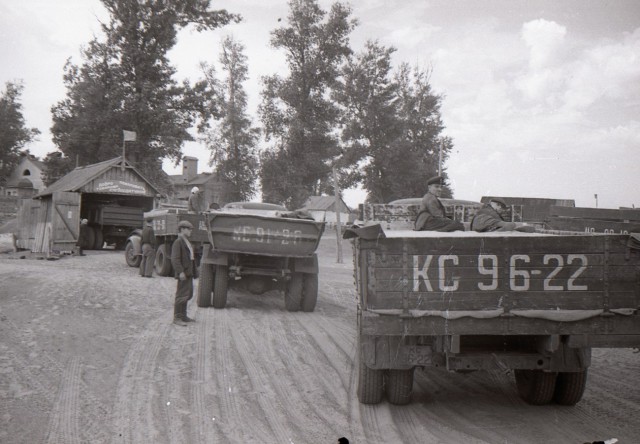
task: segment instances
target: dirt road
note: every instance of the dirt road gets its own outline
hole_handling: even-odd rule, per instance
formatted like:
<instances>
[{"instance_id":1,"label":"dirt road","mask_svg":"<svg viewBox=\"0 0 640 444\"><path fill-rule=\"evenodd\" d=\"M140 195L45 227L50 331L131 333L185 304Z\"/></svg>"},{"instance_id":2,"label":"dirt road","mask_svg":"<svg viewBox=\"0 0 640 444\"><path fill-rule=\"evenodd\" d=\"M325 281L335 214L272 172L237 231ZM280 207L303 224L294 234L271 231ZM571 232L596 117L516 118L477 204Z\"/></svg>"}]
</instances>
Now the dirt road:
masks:
<instances>
[{"instance_id":1,"label":"dirt road","mask_svg":"<svg viewBox=\"0 0 640 444\"><path fill-rule=\"evenodd\" d=\"M139 278L136 269L126 267L122 251L90 251L86 257L66 257L57 261L0 259L0 443L334 443L343 435L355 443L579 443L615 438L621 443L640 443L640 354L629 350L595 350L587 391L577 407L529 406L517 397L511 374L479 372L461 375L438 370L417 372L412 404L405 406L360 406L355 395L356 310L350 244L344 241L344 264L336 264L336 237L326 236L321 243L320 295L314 313L286 313L282 295L274 291L261 296L231 290L226 310L200 309L191 301L188 314L198 320L187 328L171 324L175 281L170 278Z\"/></svg>"}]
</instances>

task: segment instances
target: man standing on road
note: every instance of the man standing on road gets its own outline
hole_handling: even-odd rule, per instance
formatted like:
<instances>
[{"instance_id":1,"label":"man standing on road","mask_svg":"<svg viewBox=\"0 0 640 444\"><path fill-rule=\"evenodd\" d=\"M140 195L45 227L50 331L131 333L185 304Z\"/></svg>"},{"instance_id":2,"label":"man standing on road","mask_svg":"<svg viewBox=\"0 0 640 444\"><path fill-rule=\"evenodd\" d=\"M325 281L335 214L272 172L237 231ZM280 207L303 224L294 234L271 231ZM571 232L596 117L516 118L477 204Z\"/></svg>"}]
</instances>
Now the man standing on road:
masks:
<instances>
[{"instance_id":1,"label":"man standing on road","mask_svg":"<svg viewBox=\"0 0 640 444\"><path fill-rule=\"evenodd\" d=\"M508 207L505 201L500 198L492 198L490 202L477 211L471 222L471 230L479 232L506 231L511 231L516 230L516 223L504 221L502 215Z\"/></svg>"},{"instance_id":2,"label":"man standing on road","mask_svg":"<svg viewBox=\"0 0 640 444\"><path fill-rule=\"evenodd\" d=\"M140 265L140 276L149 278L153 277L153 269L155 260L156 238L152 223L152 219L147 219L145 222L145 226L142 231L141 237L142 253L142 259Z\"/></svg>"},{"instance_id":3,"label":"man standing on road","mask_svg":"<svg viewBox=\"0 0 640 444\"><path fill-rule=\"evenodd\" d=\"M82 219L80 223L79 230L79 234L77 242L78 252L78 256L86 256L83 252L84 246L88 244L88 238L89 236L88 231L90 228L88 225L88 219Z\"/></svg>"},{"instance_id":4,"label":"man standing on road","mask_svg":"<svg viewBox=\"0 0 640 444\"><path fill-rule=\"evenodd\" d=\"M446 216L445 209L438 197L442 194L443 176L434 176L427 181L428 191L423 198L421 202L419 213L416 219L415 228L416 231L438 231L443 232L464 231L464 225L457 221L452 220Z\"/></svg>"},{"instance_id":5,"label":"man standing on road","mask_svg":"<svg viewBox=\"0 0 640 444\"><path fill-rule=\"evenodd\" d=\"M184 220L179 222L178 227L178 238L172 243L171 260L177 282L177 288L175 297L174 312L174 324L182 326L186 326L188 322L193 322L195 321L187 316L187 304L193 295L193 279L198 278L198 273L195 261L194 249L189 240L193 227L190 222Z\"/></svg>"}]
</instances>

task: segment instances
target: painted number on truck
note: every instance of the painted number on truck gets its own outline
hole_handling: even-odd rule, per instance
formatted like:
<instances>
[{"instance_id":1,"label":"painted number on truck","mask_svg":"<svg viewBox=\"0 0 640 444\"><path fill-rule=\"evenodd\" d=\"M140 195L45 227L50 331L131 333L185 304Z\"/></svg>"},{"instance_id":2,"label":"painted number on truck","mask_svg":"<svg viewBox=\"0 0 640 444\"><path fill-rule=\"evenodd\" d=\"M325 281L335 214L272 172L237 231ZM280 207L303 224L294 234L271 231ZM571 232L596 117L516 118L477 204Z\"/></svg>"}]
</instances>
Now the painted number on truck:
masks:
<instances>
[{"instance_id":1,"label":"painted number on truck","mask_svg":"<svg viewBox=\"0 0 640 444\"><path fill-rule=\"evenodd\" d=\"M532 282L542 282L542 286L533 290L556 291L587 291L589 286L579 283L579 278L587 268L588 264L587 256L582 254L547 254L542 257L543 269L538 269L531 266L532 261L529 255L523 254L516 254L509 257L508 266L509 273L508 278L509 289L513 291L530 291ZM413 291L445 291L450 292L457 291L460 286L460 276L456 274L456 268L461 262L457 255L424 256L414 255L413 260ZM501 269L497 255L481 254L477 256L477 288L482 291L493 291L498 289ZM566 278L560 278L559 274L565 269L569 270L570 276Z\"/></svg>"},{"instance_id":2,"label":"painted number on truck","mask_svg":"<svg viewBox=\"0 0 640 444\"><path fill-rule=\"evenodd\" d=\"M232 240L240 242L249 242L286 245L291 244L296 245L300 242L302 235L302 231L285 229L280 230L253 226L234 226Z\"/></svg>"}]
</instances>

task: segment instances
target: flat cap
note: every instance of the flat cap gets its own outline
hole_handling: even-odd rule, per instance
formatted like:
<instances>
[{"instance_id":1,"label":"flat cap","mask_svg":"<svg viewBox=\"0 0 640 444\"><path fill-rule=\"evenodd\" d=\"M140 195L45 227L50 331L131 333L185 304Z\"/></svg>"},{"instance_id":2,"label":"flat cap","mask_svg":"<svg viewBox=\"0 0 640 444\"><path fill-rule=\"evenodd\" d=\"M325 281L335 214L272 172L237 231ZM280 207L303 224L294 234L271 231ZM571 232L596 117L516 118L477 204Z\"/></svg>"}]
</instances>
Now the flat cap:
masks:
<instances>
[{"instance_id":1,"label":"flat cap","mask_svg":"<svg viewBox=\"0 0 640 444\"><path fill-rule=\"evenodd\" d=\"M191 189L191 193L194 193L199 192L199 188L195 186Z\"/></svg>"},{"instance_id":2,"label":"flat cap","mask_svg":"<svg viewBox=\"0 0 640 444\"><path fill-rule=\"evenodd\" d=\"M186 228L193 229L193 226L189 221L183 220L178 223L178 228Z\"/></svg>"},{"instance_id":3,"label":"flat cap","mask_svg":"<svg viewBox=\"0 0 640 444\"><path fill-rule=\"evenodd\" d=\"M505 207L508 207L508 205L503 199L498 197L491 198L490 202L495 202L500 204Z\"/></svg>"},{"instance_id":4,"label":"flat cap","mask_svg":"<svg viewBox=\"0 0 640 444\"><path fill-rule=\"evenodd\" d=\"M427 182L427 185L438 184L442 185L443 183L443 177L439 175L431 177Z\"/></svg>"}]
</instances>

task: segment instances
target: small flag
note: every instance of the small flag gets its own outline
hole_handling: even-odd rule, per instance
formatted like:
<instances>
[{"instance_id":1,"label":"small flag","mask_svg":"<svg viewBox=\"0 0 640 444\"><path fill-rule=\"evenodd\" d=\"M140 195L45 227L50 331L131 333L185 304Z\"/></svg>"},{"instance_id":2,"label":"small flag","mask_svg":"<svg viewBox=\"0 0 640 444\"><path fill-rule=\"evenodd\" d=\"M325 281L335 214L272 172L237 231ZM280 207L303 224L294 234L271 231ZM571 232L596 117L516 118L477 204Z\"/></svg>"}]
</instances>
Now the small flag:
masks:
<instances>
[{"instance_id":1,"label":"small flag","mask_svg":"<svg viewBox=\"0 0 640 444\"><path fill-rule=\"evenodd\" d=\"M132 131L123 130L123 133L124 141L135 141L136 139L136 132Z\"/></svg>"}]
</instances>

